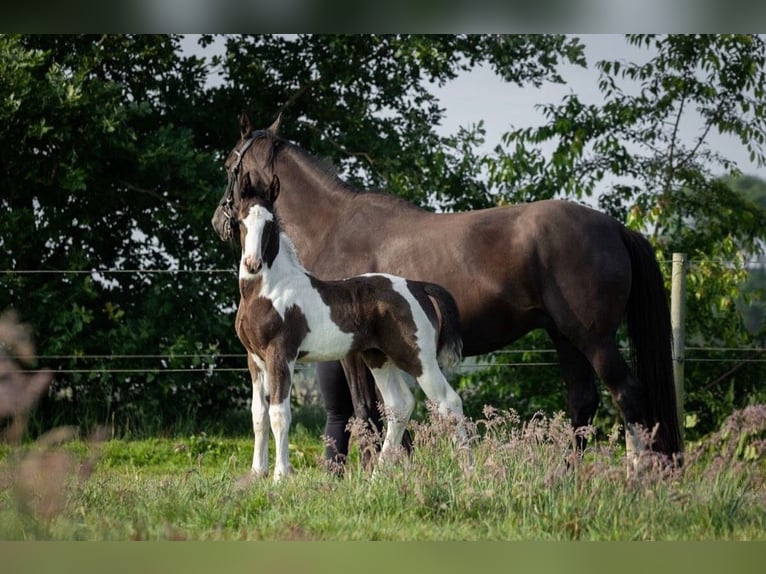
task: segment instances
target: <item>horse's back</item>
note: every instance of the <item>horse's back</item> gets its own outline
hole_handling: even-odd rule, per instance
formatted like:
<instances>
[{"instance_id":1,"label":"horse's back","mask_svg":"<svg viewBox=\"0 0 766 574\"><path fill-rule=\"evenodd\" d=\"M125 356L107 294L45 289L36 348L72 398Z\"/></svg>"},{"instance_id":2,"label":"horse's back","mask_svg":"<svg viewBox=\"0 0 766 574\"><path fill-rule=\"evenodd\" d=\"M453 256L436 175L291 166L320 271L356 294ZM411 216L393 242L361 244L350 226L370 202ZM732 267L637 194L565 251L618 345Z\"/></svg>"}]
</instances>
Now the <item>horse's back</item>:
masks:
<instances>
[{"instance_id":1,"label":"horse's back","mask_svg":"<svg viewBox=\"0 0 766 574\"><path fill-rule=\"evenodd\" d=\"M353 225L338 226L323 250L312 258L311 271L324 278L335 278L368 272L383 272L440 285L447 289L457 302L466 355L480 354L502 347L535 328L557 329L576 322L602 323L601 330L610 331L619 322L630 287L630 258L621 237L621 225L617 220L590 208L565 200L550 200L464 212L440 214L415 209L386 213L380 198L375 197L374 209L355 206Z\"/></svg>"},{"instance_id":2,"label":"horse's back","mask_svg":"<svg viewBox=\"0 0 766 574\"><path fill-rule=\"evenodd\" d=\"M536 327L572 331L587 323L596 330L606 332L615 329L621 318L631 286L631 264L629 254L622 239L622 225L617 220L585 206L562 200L543 201L456 214L434 216L425 228L430 236L428 251L431 255L418 257L418 266L427 279L445 286L458 301L466 342L481 330L480 339L488 339L494 331L499 339L489 342L499 347L508 342L500 337L512 338Z\"/></svg>"}]
</instances>

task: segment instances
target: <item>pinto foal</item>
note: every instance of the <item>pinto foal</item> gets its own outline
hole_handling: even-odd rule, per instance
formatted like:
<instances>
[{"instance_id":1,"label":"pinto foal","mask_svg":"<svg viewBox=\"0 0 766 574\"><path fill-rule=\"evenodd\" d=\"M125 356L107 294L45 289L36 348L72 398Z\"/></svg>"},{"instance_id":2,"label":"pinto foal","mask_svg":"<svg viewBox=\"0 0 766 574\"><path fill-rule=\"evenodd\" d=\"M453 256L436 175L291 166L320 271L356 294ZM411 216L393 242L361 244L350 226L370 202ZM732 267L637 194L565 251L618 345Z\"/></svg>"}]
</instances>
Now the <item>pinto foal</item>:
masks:
<instances>
[{"instance_id":1,"label":"pinto foal","mask_svg":"<svg viewBox=\"0 0 766 574\"><path fill-rule=\"evenodd\" d=\"M268 475L268 432L269 420L276 444L275 481L289 473L288 434L291 421L290 396L295 361L314 362L340 359L351 353L360 353L373 375L387 409L387 429L379 460L399 444L416 401L401 373L411 374L442 415L455 414L462 422L462 401L446 380L439 366L453 367L460 361L462 347L457 306L448 291L435 284L413 281L387 274L368 274L337 281L321 281L303 269L291 240L280 229L273 205L279 192L279 180L275 175L267 189L250 185L238 213L242 252L239 270L240 301L236 319L236 331L247 352L253 387L252 413L254 433L253 474ZM460 421L457 432L459 442L465 445L465 431Z\"/></svg>"}]
</instances>

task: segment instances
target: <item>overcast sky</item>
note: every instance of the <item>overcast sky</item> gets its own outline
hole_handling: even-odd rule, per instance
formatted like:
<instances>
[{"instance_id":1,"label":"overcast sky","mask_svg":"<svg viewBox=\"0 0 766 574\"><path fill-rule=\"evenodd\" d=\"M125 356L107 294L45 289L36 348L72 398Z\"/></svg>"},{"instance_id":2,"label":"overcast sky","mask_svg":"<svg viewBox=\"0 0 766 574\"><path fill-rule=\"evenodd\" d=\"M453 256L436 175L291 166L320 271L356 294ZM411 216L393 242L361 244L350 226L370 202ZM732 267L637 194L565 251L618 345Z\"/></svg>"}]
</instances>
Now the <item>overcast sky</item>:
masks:
<instances>
[{"instance_id":1,"label":"overcast sky","mask_svg":"<svg viewBox=\"0 0 766 574\"><path fill-rule=\"evenodd\" d=\"M578 35L585 47L588 69L577 66L561 66L560 71L567 84L546 84L539 88L528 86L522 88L505 82L497 76L487 67L478 68L463 74L443 87L433 86L433 90L446 110L444 121L437 131L444 135L455 134L460 126L467 127L484 119L486 138L484 150L488 152L500 143L502 134L512 129L540 125L545 121L535 106L539 104L558 103L566 93L574 92L586 103L599 104L602 100L598 87L598 73L594 66L600 60L608 59L639 63L651 57L650 51L629 45L622 34L605 34L583 35ZM749 161L747 150L733 137L711 132L707 137L711 148L737 163L742 171L766 179L766 167L758 168ZM701 129L701 124L690 114L681 126L682 137L688 142L692 141ZM202 55L195 36L187 36L183 44L184 50ZM218 41L213 48L223 50L223 42Z\"/></svg>"},{"instance_id":2,"label":"overcast sky","mask_svg":"<svg viewBox=\"0 0 766 574\"><path fill-rule=\"evenodd\" d=\"M487 133L486 149L491 150L498 144L503 133L512 129L540 125L545 121L542 114L534 107L539 104L559 103L565 94L574 92L586 103L601 104L602 98L598 88L598 73L594 66L597 61L608 59L639 63L651 58L648 49L640 49L628 44L623 35L615 34L578 35L585 46L588 69L577 66L566 66L561 68L561 74L566 81L566 85L546 84L540 88L528 87L521 88L504 82L488 68L481 68L464 74L454 81L441 88L435 86L434 90L446 109L446 117L439 133L447 134L455 133L459 126L467 127L483 119ZM747 150L733 137L712 132L708 135L711 148L736 161L742 171L766 179L766 168L759 168L750 162ZM690 115L681 126L682 137L687 141L692 141L699 133L702 124Z\"/></svg>"}]
</instances>

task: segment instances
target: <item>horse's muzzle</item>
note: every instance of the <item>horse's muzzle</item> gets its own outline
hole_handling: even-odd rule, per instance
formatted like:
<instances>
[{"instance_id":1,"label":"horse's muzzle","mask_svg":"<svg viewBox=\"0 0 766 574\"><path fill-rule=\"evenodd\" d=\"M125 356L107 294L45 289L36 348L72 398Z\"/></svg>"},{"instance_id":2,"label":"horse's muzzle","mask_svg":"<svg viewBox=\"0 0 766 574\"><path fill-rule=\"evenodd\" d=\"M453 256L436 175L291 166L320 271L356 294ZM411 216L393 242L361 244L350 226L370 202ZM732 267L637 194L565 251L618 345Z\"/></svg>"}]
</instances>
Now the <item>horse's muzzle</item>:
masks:
<instances>
[{"instance_id":1,"label":"horse's muzzle","mask_svg":"<svg viewBox=\"0 0 766 574\"><path fill-rule=\"evenodd\" d=\"M218 206L215 211L211 221L213 228L218 236L224 241L231 241L233 237L233 230L231 217L222 206Z\"/></svg>"},{"instance_id":2,"label":"horse's muzzle","mask_svg":"<svg viewBox=\"0 0 766 574\"><path fill-rule=\"evenodd\" d=\"M254 275L259 273L263 266L263 262L262 258L258 257L250 256L245 256L243 262L245 268L249 273Z\"/></svg>"}]
</instances>

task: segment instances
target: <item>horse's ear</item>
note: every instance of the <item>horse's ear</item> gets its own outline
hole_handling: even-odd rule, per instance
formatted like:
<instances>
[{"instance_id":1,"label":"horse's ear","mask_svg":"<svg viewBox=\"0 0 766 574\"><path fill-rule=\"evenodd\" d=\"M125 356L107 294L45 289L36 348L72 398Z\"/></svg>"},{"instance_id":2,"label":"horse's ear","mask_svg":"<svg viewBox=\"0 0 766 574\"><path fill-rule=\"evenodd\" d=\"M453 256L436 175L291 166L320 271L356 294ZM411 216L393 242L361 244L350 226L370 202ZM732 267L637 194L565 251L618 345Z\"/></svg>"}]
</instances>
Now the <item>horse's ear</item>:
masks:
<instances>
[{"instance_id":1,"label":"horse's ear","mask_svg":"<svg viewBox=\"0 0 766 574\"><path fill-rule=\"evenodd\" d=\"M244 139L252 133L253 129L249 116L244 110L240 115L239 120L241 137Z\"/></svg>"},{"instance_id":2,"label":"horse's ear","mask_svg":"<svg viewBox=\"0 0 766 574\"><path fill-rule=\"evenodd\" d=\"M281 112L280 112L277 117L275 121L267 128L267 130L271 135L276 136L279 128L279 126L281 119Z\"/></svg>"},{"instance_id":3,"label":"horse's ear","mask_svg":"<svg viewBox=\"0 0 766 574\"><path fill-rule=\"evenodd\" d=\"M271 183L269 187L269 196L268 198L271 203L275 202L279 194L280 188L280 182L278 176L274 173Z\"/></svg>"}]
</instances>

